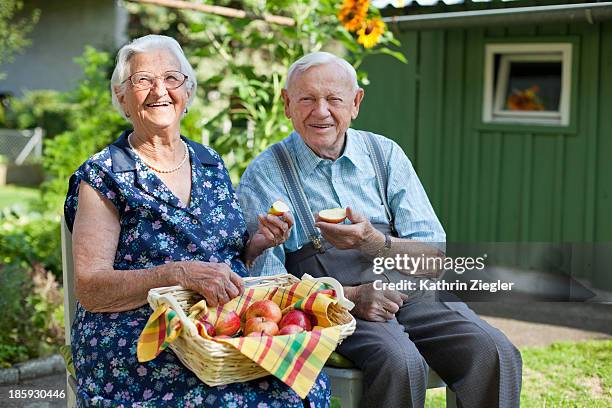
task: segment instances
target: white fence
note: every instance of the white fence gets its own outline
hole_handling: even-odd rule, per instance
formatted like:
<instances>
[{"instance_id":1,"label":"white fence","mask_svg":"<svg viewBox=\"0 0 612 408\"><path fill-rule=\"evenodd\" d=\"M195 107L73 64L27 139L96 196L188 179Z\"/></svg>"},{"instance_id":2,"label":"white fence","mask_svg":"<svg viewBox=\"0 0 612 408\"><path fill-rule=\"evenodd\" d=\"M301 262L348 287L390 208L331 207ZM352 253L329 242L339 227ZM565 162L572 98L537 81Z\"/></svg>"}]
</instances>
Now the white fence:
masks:
<instances>
[{"instance_id":1,"label":"white fence","mask_svg":"<svg viewBox=\"0 0 612 408\"><path fill-rule=\"evenodd\" d=\"M42 155L42 151L44 132L43 128L37 127L37 128L25 130L5 129L0 129L0 156L6 157L10 163L21 165L29 158L39 159Z\"/></svg>"}]
</instances>

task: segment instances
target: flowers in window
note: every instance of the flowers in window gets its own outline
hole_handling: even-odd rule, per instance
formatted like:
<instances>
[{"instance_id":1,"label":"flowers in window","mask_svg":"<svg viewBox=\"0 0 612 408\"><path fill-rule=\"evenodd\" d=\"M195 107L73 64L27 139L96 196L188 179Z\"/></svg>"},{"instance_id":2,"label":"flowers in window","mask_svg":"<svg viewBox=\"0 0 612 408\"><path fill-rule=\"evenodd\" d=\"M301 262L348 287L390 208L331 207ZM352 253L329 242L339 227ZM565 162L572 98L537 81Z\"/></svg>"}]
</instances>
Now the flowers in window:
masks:
<instances>
[{"instance_id":1,"label":"flowers in window","mask_svg":"<svg viewBox=\"0 0 612 408\"><path fill-rule=\"evenodd\" d=\"M538 95L540 88L538 85L534 85L524 90L513 89L512 93L507 97L507 106L510 111L544 111L545 109L543 104Z\"/></svg>"}]
</instances>

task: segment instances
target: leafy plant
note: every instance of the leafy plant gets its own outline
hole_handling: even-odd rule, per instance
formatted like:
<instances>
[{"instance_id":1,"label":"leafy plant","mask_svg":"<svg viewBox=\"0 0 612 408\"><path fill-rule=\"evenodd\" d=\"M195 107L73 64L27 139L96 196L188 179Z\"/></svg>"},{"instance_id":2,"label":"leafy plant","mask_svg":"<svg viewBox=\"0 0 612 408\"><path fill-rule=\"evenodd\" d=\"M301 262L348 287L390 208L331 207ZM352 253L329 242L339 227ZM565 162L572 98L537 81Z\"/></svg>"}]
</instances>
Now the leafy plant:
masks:
<instances>
[{"instance_id":1,"label":"leafy plant","mask_svg":"<svg viewBox=\"0 0 612 408\"><path fill-rule=\"evenodd\" d=\"M12 61L14 54L30 44L30 40L26 37L32 30L39 18L40 14L39 10L34 10L30 16L18 17L23 8L23 1L19 0L3 0L0 4L0 64ZM0 73L0 80L4 77L4 73Z\"/></svg>"},{"instance_id":2,"label":"leafy plant","mask_svg":"<svg viewBox=\"0 0 612 408\"><path fill-rule=\"evenodd\" d=\"M0 286L3 290L0 299L0 354L0 366L6 366L26 359L48 354L63 342L63 294L59 283L61 275L61 265L59 216L35 214L22 215L8 210L0 214Z\"/></svg>"},{"instance_id":3,"label":"leafy plant","mask_svg":"<svg viewBox=\"0 0 612 408\"><path fill-rule=\"evenodd\" d=\"M32 358L47 355L56 351L58 346L64 343L63 300L63 292L52 273L45 270L39 263L30 268L25 262L16 261L3 265L0 269L0 282L3 289L3 295L0 299L0 307L2 311L0 315L0 367L5 367Z\"/></svg>"},{"instance_id":4,"label":"leafy plant","mask_svg":"<svg viewBox=\"0 0 612 408\"><path fill-rule=\"evenodd\" d=\"M36 127L40 127L44 129L46 139L52 138L57 134L62 132L66 129L68 120L70 113L70 106L64 102L64 94L57 91L49 90L33 90L31 91L26 91L22 97L9 97L4 102L4 114L0 121L0 126L13 129L30 129Z\"/></svg>"}]
</instances>

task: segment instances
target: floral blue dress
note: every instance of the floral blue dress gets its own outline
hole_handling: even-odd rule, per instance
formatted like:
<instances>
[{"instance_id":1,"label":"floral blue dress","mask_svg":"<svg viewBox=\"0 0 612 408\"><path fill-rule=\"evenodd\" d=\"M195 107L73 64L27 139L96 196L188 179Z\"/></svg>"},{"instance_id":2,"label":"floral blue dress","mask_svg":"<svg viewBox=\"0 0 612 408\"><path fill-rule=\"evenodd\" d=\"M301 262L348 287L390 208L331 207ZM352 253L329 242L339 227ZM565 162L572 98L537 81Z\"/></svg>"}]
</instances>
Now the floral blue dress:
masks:
<instances>
[{"instance_id":1,"label":"floral blue dress","mask_svg":"<svg viewBox=\"0 0 612 408\"><path fill-rule=\"evenodd\" d=\"M78 189L80 181L85 181L111 202L118 210L121 227L119 242L113 268L120 270L149 268L172 261L191 260L227 263L238 274L245 277L248 273L239 257L247 238L246 226L227 171L221 158L214 150L184 138L189 147L192 176L192 187L190 204L182 203L130 148L127 142L129 131L123 133L118 140L90 158L71 177L65 205L65 217L71 230L78 205ZM72 329L72 352L77 375L78 406L124 407L303 407L303 402L294 391L272 376L248 382L216 387L210 387L200 381L192 372L185 368L169 348L151 362L139 363L136 357L137 340L152 310L148 305L129 311L117 313L90 313L77 303L77 313ZM308 397L311 406L324 407L329 405L330 392L328 378L321 373Z\"/></svg>"}]
</instances>

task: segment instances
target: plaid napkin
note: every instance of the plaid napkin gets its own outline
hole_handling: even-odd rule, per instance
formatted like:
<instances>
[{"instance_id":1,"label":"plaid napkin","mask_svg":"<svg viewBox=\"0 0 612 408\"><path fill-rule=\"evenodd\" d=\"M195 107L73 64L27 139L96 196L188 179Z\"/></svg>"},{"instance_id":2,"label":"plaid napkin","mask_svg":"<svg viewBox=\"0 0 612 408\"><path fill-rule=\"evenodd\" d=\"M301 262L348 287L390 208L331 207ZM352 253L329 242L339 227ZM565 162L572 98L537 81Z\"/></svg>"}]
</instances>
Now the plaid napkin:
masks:
<instances>
[{"instance_id":1,"label":"plaid napkin","mask_svg":"<svg viewBox=\"0 0 612 408\"><path fill-rule=\"evenodd\" d=\"M137 355L139 362L145 362L153 359L173 342L177 338L181 331L182 325L177 313L164 304L158 307L150 317L147 322L139 338L137 345Z\"/></svg>"},{"instance_id":2,"label":"plaid napkin","mask_svg":"<svg viewBox=\"0 0 612 408\"><path fill-rule=\"evenodd\" d=\"M242 316L250 304L260 299L271 299L280 306L284 314L293 308L312 314L315 327L312 331L282 336L245 337L224 339L212 338L213 340L233 346L243 354L289 386L303 399L308 394L326 361L337 345L340 339L340 327L331 325L327 309L336 302L335 292L322 283L309 280L304 280L287 288L251 288L246 290L242 296L234 299L223 306L212 309L207 308L205 301L198 302L190 309L190 318L196 319L196 325L201 336L210 339L198 319L206 320L214 324L232 310ZM174 313L166 307L161 306L153 314L142 333L138 345L138 361L147 361L140 358L154 358L169 343L176 338L176 333L180 332L180 326L172 322L172 318L161 318ZM165 327L160 323L161 319L165 322Z\"/></svg>"}]
</instances>

